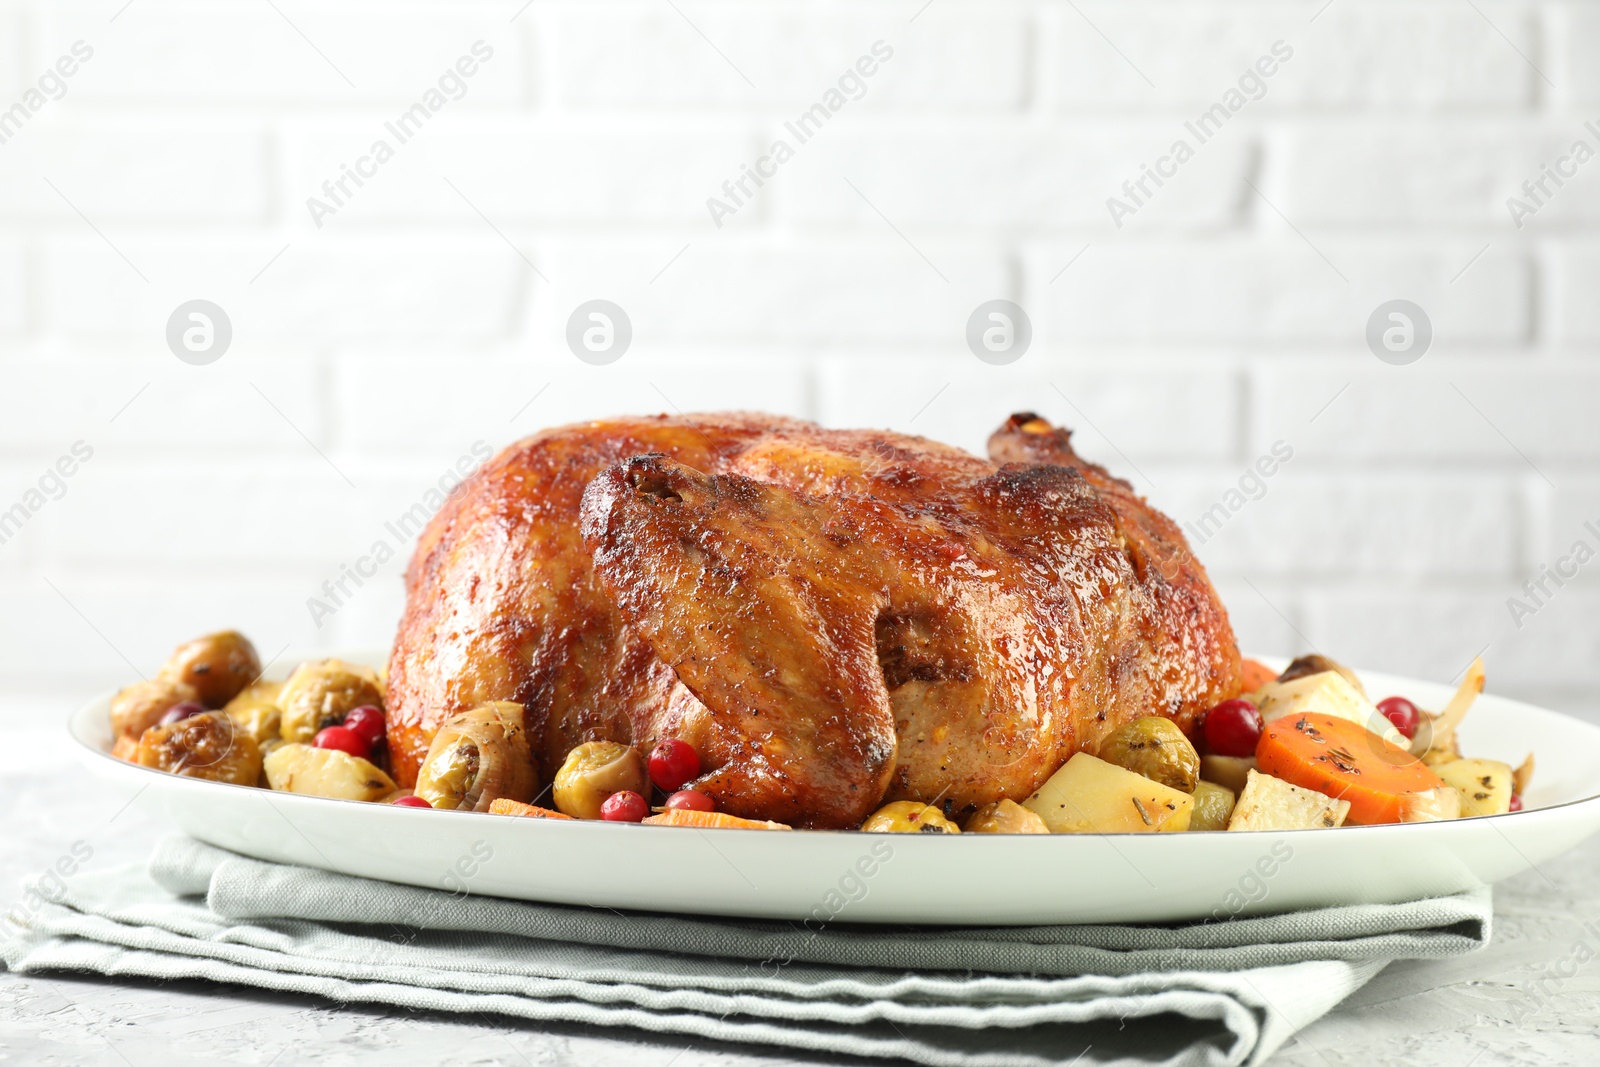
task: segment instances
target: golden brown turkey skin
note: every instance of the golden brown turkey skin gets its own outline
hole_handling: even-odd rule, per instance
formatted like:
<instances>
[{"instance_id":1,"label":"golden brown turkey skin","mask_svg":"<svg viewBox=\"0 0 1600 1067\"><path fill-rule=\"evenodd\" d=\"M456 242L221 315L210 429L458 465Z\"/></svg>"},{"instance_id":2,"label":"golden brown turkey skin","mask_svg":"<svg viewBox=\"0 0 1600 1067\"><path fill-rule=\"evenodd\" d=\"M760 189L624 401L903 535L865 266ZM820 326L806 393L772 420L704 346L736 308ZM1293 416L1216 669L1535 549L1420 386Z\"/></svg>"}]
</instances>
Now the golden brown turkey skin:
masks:
<instances>
[{"instance_id":1,"label":"golden brown turkey skin","mask_svg":"<svg viewBox=\"0 0 1600 1067\"><path fill-rule=\"evenodd\" d=\"M679 735L700 750L708 771L698 784L731 813L821 827L853 826L885 799L945 800L959 813L1000 797L1022 798L1069 756L1139 714L1170 714L1187 728L1203 709L1238 692L1240 661L1223 608L1174 526L1113 479L1073 456L1065 434L1027 416L1014 417L990 444L1004 468L930 441L888 433L834 430L757 415L712 415L601 422L550 430L508 448L455 495L424 536L408 573L408 603L389 671L391 742L397 778L407 785L441 719L486 699L524 702L545 781L577 742L601 738L645 745Z\"/></svg>"}]
</instances>

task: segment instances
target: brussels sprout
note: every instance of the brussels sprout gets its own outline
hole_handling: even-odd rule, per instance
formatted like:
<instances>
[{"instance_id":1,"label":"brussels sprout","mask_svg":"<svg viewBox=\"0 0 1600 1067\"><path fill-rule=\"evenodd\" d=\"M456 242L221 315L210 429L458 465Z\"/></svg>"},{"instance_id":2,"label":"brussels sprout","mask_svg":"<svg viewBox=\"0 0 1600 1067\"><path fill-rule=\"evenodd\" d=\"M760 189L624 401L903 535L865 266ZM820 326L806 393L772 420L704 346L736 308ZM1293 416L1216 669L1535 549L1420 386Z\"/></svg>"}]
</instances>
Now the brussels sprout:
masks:
<instances>
[{"instance_id":1,"label":"brussels sprout","mask_svg":"<svg viewBox=\"0 0 1600 1067\"><path fill-rule=\"evenodd\" d=\"M648 797L649 787L644 761L633 747L614 742L594 741L579 745L570 752L555 777L552 792L557 809L567 815L582 819L599 819L603 802L614 793L628 789Z\"/></svg>"},{"instance_id":2,"label":"brussels sprout","mask_svg":"<svg viewBox=\"0 0 1600 1067\"><path fill-rule=\"evenodd\" d=\"M915 801L897 801L883 806L863 823L861 830L865 832L894 833L932 833L955 834L960 832L959 828L944 817L938 808Z\"/></svg>"},{"instance_id":3,"label":"brussels sprout","mask_svg":"<svg viewBox=\"0 0 1600 1067\"><path fill-rule=\"evenodd\" d=\"M1153 716L1138 719L1124 725L1105 738L1098 754L1100 758L1181 792L1193 793L1200 771L1200 758L1194 747L1173 722L1165 718Z\"/></svg>"}]
</instances>

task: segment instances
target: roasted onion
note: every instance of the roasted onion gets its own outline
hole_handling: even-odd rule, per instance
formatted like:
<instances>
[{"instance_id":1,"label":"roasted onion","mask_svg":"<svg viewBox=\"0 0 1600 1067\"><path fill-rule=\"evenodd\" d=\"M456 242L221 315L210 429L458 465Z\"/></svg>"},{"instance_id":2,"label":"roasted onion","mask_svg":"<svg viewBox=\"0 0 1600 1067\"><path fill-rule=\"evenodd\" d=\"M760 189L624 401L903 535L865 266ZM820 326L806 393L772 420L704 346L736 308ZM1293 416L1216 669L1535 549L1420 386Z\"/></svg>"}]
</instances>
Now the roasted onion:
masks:
<instances>
[{"instance_id":1,"label":"roasted onion","mask_svg":"<svg viewBox=\"0 0 1600 1067\"><path fill-rule=\"evenodd\" d=\"M492 801L503 798L523 802L531 801L538 788L538 775L533 763L521 704L499 701L485 704L451 718L438 730L418 774L414 792L436 809L487 811Z\"/></svg>"}]
</instances>

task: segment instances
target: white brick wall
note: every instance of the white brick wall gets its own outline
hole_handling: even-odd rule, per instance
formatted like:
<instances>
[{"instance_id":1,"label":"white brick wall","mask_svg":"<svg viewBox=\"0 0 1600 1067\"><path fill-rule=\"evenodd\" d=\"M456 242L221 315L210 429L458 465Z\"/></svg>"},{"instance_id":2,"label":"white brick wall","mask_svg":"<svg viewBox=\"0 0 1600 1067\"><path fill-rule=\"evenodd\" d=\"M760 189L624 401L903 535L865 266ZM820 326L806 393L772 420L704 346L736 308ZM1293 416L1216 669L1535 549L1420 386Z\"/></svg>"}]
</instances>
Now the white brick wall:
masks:
<instances>
[{"instance_id":1,"label":"white brick wall","mask_svg":"<svg viewBox=\"0 0 1600 1067\"><path fill-rule=\"evenodd\" d=\"M341 645L386 646L398 614L404 552L319 628L304 604L479 439L497 447L536 427L609 413L740 406L924 433L975 449L1009 411L1032 407L1077 428L1082 449L1125 474L1182 522L1196 521L1277 440L1295 451L1265 490L1201 545L1247 647L1284 654L1308 647L1394 671L1449 677L1487 644L1491 686L1600 717L1600 567L1584 572L1517 628L1505 599L1600 520L1600 160L1587 163L1519 230L1505 203L1582 137L1600 149L1600 7L1580 0L1306 0L995 0L776 0L758 7L721 0L540 0L506 3L141 0L130 6L16 0L0 5L0 115L81 39L94 53L0 148L0 511L11 506L79 439L95 453L0 551L0 730L27 725L157 664L173 642L207 628L236 624L288 659ZM1294 53L1119 229L1105 206L1281 41ZM881 41L894 52L720 229L705 206ZM306 206L481 39L494 54L319 227ZM633 319L633 348L613 366L580 364L562 340L571 309L594 297L617 301ZM987 366L966 351L964 323L979 302L1016 299L1033 319L1033 348L1012 366ZM1372 309L1394 297L1417 301L1433 320L1434 347L1411 367L1379 363L1363 340ZM213 366L180 364L163 339L168 315L194 297L227 309L233 347Z\"/></svg>"}]
</instances>

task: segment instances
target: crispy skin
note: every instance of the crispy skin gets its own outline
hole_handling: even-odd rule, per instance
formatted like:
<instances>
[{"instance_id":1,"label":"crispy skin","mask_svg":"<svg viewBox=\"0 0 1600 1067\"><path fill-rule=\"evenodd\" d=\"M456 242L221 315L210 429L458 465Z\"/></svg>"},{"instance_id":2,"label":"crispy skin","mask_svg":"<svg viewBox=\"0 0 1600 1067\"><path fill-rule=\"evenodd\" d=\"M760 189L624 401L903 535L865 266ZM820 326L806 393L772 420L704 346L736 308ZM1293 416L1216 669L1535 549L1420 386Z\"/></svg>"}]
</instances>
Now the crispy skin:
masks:
<instances>
[{"instance_id":1,"label":"crispy skin","mask_svg":"<svg viewBox=\"0 0 1600 1067\"><path fill-rule=\"evenodd\" d=\"M1166 714L1188 729L1199 712L1239 691L1240 661L1226 614L1176 528L1115 479L1073 455L1066 435L1029 416L1014 416L990 443L997 465L924 439L740 414L608 421L550 430L508 448L451 497L422 538L408 574L408 603L389 670L391 745L397 780L408 785L440 721L483 700L512 699L527 705L535 753L546 781L573 745L598 738L647 745L664 736L681 736L700 751L708 773L697 783L732 814L820 827L853 826L885 799L921 799L968 811L995 799L1024 797L1074 751L1095 749L1104 734L1140 714Z\"/></svg>"},{"instance_id":2,"label":"crispy skin","mask_svg":"<svg viewBox=\"0 0 1600 1067\"><path fill-rule=\"evenodd\" d=\"M1201 563L1193 556L1178 525L1139 497L1127 481L1078 456L1070 444L1071 433L1030 412L1012 415L988 440L989 457L996 463L1058 465L1076 468L1116 514L1117 535L1134 573L1139 635L1135 647L1123 651L1150 660L1143 672L1150 680L1149 706L1176 720L1185 732L1194 732L1197 717L1217 701L1205 702L1220 692L1224 700L1239 694L1243 675L1242 659L1226 613Z\"/></svg>"},{"instance_id":3,"label":"crispy skin","mask_svg":"<svg viewBox=\"0 0 1600 1067\"><path fill-rule=\"evenodd\" d=\"M894 720L875 653L874 625L886 602L880 577L895 571L898 563L857 531L852 497L826 501L735 475L710 476L652 453L606 469L584 495L583 530L598 572L626 622L636 627L697 698L712 710L719 728L718 768L697 787L738 807L756 802L769 818L789 823L850 825L866 817L886 788L896 752Z\"/></svg>"}]
</instances>

